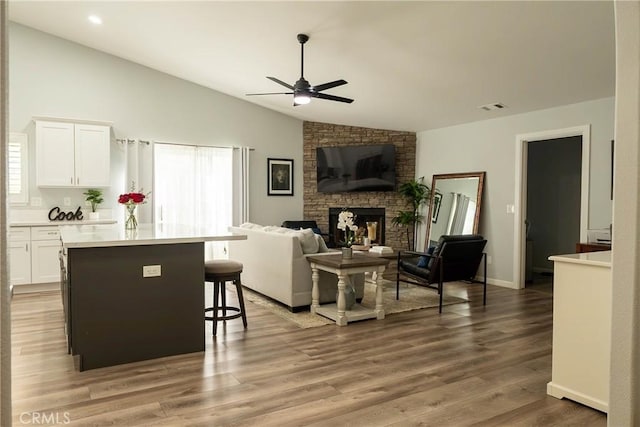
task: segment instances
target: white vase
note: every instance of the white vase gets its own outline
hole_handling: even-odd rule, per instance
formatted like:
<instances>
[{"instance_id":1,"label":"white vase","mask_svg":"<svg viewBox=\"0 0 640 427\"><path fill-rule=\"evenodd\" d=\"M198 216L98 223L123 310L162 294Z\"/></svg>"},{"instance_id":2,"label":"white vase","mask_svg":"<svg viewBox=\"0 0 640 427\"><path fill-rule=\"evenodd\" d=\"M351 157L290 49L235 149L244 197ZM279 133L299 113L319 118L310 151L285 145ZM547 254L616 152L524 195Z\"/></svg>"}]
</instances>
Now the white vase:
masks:
<instances>
[{"instance_id":1,"label":"white vase","mask_svg":"<svg viewBox=\"0 0 640 427\"><path fill-rule=\"evenodd\" d=\"M89 215L89 220L99 220L99 212L90 212Z\"/></svg>"}]
</instances>

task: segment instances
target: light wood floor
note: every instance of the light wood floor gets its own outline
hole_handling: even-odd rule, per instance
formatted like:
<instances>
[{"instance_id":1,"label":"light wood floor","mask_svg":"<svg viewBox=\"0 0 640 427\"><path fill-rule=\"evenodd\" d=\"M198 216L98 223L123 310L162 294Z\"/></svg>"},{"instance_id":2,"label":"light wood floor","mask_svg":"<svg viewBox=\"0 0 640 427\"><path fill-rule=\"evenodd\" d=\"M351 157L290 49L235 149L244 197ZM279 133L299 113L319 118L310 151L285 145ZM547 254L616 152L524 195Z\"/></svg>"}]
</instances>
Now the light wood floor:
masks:
<instances>
[{"instance_id":1,"label":"light wood floor","mask_svg":"<svg viewBox=\"0 0 640 427\"><path fill-rule=\"evenodd\" d=\"M518 291L490 286L487 307L482 307L480 286L470 292L470 303L447 306L440 316L436 308L390 315L385 320L356 322L346 327L327 326L303 330L259 307L249 303L248 329L243 331L240 319L228 322L215 339L207 335L205 352L81 372L75 371L72 357L66 354L60 294L54 293L15 296L12 304L13 332L12 356L14 425L34 424L32 416L74 425L271 426L455 426L473 425L496 426L606 426L606 415L568 400L558 400L546 395L546 384L551 378L552 296L537 291ZM447 290L466 297L467 286Z\"/></svg>"}]
</instances>

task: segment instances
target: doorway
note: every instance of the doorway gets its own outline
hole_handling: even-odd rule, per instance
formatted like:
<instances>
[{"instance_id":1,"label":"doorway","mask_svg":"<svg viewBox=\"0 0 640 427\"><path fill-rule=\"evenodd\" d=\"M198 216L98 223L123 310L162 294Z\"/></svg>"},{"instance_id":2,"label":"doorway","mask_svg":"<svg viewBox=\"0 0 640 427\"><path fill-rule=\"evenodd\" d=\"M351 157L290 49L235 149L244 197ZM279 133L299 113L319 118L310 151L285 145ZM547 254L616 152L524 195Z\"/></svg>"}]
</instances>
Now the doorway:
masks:
<instances>
[{"instance_id":1,"label":"doorway","mask_svg":"<svg viewBox=\"0 0 640 427\"><path fill-rule=\"evenodd\" d=\"M540 273L552 272L552 265L545 262L549 254L545 256L545 252L551 251L555 253L575 253L575 243L586 240L588 223L589 188L590 125L528 134L516 135L516 182L514 232L514 288L524 288L527 280L527 254L531 254L529 261L532 273L535 266ZM562 177L564 164L559 159L567 156L573 156L572 166L566 165L567 169L572 169L571 176ZM532 195L532 200L537 206L528 207L529 191L548 193L540 195ZM559 169L555 178L544 176L552 174L547 169ZM533 180L532 185L541 189L529 190L529 180ZM576 238L575 221L579 222L578 234ZM528 214L536 215L532 220L527 221ZM533 157L534 164L529 165L529 155ZM565 214L561 209L569 209L572 213ZM566 196L568 190L572 196ZM536 244L536 235L540 242ZM535 185L536 179L541 182ZM564 230L565 226L572 230ZM537 212L546 210L551 212Z\"/></svg>"},{"instance_id":2,"label":"doorway","mask_svg":"<svg viewBox=\"0 0 640 427\"><path fill-rule=\"evenodd\" d=\"M556 254L573 253L580 236L580 212L582 149L582 136L574 136L545 140L527 142L527 180L525 230L526 245L525 278L525 287L542 291L548 293L552 292L553 274L553 264L547 257Z\"/></svg>"}]
</instances>

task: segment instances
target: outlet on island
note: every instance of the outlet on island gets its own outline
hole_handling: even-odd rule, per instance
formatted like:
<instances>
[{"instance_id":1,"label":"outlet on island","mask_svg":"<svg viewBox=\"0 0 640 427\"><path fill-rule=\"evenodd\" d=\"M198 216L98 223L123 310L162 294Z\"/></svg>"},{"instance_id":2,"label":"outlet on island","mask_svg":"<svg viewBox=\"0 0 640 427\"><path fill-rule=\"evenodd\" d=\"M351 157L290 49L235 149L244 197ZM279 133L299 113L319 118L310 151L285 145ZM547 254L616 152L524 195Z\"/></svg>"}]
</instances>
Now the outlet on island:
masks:
<instances>
[{"instance_id":1,"label":"outlet on island","mask_svg":"<svg viewBox=\"0 0 640 427\"><path fill-rule=\"evenodd\" d=\"M146 265L148 266L143 266L143 276L144 278L149 277L160 277L161 275L161 265Z\"/></svg>"}]
</instances>

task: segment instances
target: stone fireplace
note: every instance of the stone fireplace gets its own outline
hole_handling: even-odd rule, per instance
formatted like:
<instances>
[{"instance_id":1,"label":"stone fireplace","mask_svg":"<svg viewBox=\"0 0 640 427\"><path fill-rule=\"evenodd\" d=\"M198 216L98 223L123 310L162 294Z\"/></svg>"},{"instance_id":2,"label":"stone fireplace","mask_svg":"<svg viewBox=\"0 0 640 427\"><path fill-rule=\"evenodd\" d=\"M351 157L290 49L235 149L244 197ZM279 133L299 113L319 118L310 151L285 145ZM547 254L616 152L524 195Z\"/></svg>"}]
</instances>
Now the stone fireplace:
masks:
<instances>
[{"instance_id":1,"label":"stone fireplace","mask_svg":"<svg viewBox=\"0 0 640 427\"><path fill-rule=\"evenodd\" d=\"M407 200L396 191L368 191L333 193L317 192L317 171L316 148L326 146L381 144L394 144L396 148L396 182L400 185L415 178L416 140L416 132L410 132L347 126L334 124L304 121L303 126L303 138L304 142L303 153L303 195L304 199L303 218L309 220L315 220L322 231L332 235L337 234L336 221L330 227L328 210L335 207L339 212L341 208L362 207L383 207L384 212L381 216L377 230L381 240L376 243L397 249L407 247L405 228L393 226L392 221L399 211L408 209ZM330 237L334 243L344 237L340 233L340 238Z\"/></svg>"},{"instance_id":2,"label":"stone fireplace","mask_svg":"<svg viewBox=\"0 0 640 427\"><path fill-rule=\"evenodd\" d=\"M374 244L385 245L385 208L348 208L356 217L355 222L359 229L359 232L365 237L369 237ZM329 227L329 240L327 244L330 247L336 247L340 246L340 242L344 241L344 231L337 229L338 217L343 208L329 208L329 217L328 221ZM356 244L362 244L362 242L356 242ZM375 237L369 234L374 233Z\"/></svg>"}]
</instances>

